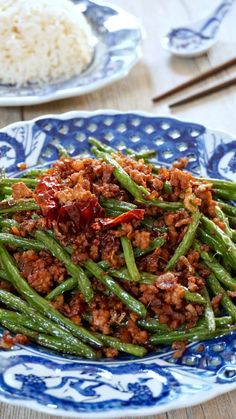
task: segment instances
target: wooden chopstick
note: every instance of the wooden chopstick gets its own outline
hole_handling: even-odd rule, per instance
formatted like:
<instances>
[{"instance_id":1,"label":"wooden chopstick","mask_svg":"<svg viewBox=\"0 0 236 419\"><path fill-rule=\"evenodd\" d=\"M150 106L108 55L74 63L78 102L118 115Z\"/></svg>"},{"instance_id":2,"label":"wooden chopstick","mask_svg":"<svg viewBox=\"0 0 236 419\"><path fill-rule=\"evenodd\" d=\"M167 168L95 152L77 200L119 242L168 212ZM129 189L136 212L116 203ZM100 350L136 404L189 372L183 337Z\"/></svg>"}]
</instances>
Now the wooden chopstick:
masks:
<instances>
[{"instance_id":1,"label":"wooden chopstick","mask_svg":"<svg viewBox=\"0 0 236 419\"><path fill-rule=\"evenodd\" d=\"M230 79L215 85L211 87L192 95L190 95L180 100L173 103L169 104L169 107L172 108L185 104L189 103L195 100L212 94L222 90L226 88L228 88L236 84L236 78L231 78L233 79Z\"/></svg>"},{"instance_id":2,"label":"wooden chopstick","mask_svg":"<svg viewBox=\"0 0 236 419\"><path fill-rule=\"evenodd\" d=\"M234 58L229 60L211 69L206 71L195 77L159 95L153 98L153 102L157 102L157 101L168 97L178 92L182 91L188 87L189 87L214 75L234 65L236 65L236 57Z\"/></svg>"}]
</instances>

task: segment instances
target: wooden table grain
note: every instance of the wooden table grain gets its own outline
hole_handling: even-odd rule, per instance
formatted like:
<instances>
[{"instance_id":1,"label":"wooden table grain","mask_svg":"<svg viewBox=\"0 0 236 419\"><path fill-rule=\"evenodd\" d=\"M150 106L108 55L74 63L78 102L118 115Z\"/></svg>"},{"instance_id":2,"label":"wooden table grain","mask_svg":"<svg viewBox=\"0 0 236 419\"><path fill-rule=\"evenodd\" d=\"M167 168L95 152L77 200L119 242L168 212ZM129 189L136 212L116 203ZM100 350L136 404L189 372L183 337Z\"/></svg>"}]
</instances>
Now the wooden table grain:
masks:
<instances>
[{"instance_id":1,"label":"wooden table grain","mask_svg":"<svg viewBox=\"0 0 236 419\"><path fill-rule=\"evenodd\" d=\"M143 43L143 58L125 79L103 89L82 97L64 100L43 105L20 108L0 108L0 127L22 119L26 120L51 113L59 113L76 110L116 109L121 110L142 110L154 113L158 115L169 115L186 120L204 124L212 128L222 130L236 135L236 88L232 88L195 102L178 108L170 112L166 100L154 105L151 100L153 96L199 73L236 55L236 33L235 29L236 3L227 18L220 34L220 38L216 46L205 56L195 59L184 59L171 57L161 46L161 37L172 27L200 16L208 9L215 6L216 0L113 0L116 4L125 8L139 17L143 23L146 33L146 37ZM201 419L205 418L224 419L236 419L236 390L197 406L170 412L160 415L152 416L152 419ZM0 419L38 419L55 418L55 416L50 416L15 406L0 403ZM226 79L236 72L236 68L214 77L213 81L222 78ZM200 87L190 88L189 92L195 91ZM207 86L211 82L203 82L201 86Z\"/></svg>"}]
</instances>

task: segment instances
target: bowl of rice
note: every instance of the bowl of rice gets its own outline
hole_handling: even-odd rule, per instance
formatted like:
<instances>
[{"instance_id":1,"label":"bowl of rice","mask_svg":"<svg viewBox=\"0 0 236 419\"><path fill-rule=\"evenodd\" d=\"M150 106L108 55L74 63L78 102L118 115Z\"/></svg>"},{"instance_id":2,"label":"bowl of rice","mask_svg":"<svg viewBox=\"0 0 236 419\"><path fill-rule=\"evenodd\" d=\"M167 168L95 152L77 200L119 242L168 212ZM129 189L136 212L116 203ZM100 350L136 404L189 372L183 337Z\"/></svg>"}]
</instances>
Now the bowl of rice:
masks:
<instances>
[{"instance_id":1,"label":"bowl of rice","mask_svg":"<svg viewBox=\"0 0 236 419\"><path fill-rule=\"evenodd\" d=\"M82 73L89 65L93 58L96 39L92 32L91 27L86 18L80 11L78 6L69 0L1 0L0 5L0 83L21 86L26 86L30 84L42 84L51 82L62 79L67 80L74 76Z\"/></svg>"},{"instance_id":2,"label":"bowl of rice","mask_svg":"<svg viewBox=\"0 0 236 419\"><path fill-rule=\"evenodd\" d=\"M143 29L139 19L122 9L118 7L100 0L0 0L0 106L20 106L33 105L86 94L103 87L125 77L141 57L141 44L143 37Z\"/></svg>"}]
</instances>

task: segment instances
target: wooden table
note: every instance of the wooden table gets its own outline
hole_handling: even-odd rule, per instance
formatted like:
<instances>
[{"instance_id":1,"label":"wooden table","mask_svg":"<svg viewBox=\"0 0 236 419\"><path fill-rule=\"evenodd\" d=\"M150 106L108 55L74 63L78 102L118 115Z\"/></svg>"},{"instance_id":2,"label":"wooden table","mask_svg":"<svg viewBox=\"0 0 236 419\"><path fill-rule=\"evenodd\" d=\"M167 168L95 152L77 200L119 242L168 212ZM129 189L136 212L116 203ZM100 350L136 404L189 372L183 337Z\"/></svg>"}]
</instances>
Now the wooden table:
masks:
<instances>
[{"instance_id":1,"label":"wooden table","mask_svg":"<svg viewBox=\"0 0 236 419\"><path fill-rule=\"evenodd\" d=\"M213 128L230 132L236 135L236 88L232 88L191 104L181 107L170 113L166 102L162 102L154 106L151 100L152 96L165 90L235 55L236 47L236 35L235 26L236 4L229 16L220 35L220 39L217 45L208 55L197 59L179 59L170 57L162 48L160 42L162 35L166 33L171 26L175 26L201 15L205 8L213 8L217 0L112 0L117 4L138 16L142 19L146 32L146 37L143 47L143 59L135 67L127 78L101 90L80 98L75 98L27 108L0 108L0 127L4 126L18 120L26 120L51 113L60 113L72 110L86 110L107 109L111 108L121 110L144 110L160 115L171 115L182 119L201 123ZM236 419L236 391L235 391L198 406L155 416L155 419L183 419L187 418L200 419L206 418L223 419ZM44 419L53 417L21 408L0 403L0 419ZM226 78L230 76L230 72L228 71L214 79L222 77ZM207 84L210 82L203 82L202 86ZM236 71L234 67L231 73ZM191 91L197 90L192 88Z\"/></svg>"}]
</instances>

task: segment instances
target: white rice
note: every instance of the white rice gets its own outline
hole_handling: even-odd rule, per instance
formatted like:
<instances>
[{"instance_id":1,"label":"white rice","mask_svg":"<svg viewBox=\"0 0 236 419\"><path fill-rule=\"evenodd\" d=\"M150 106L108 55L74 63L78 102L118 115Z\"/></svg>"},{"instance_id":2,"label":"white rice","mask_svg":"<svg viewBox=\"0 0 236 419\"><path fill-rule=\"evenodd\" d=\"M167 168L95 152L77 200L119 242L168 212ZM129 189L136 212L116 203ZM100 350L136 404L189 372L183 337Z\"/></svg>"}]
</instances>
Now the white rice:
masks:
<instances>
[{"instance_id":1,"label":"white rice","mask_svg":"<svg viewBox=\"0 0 236 419\"><path fill-rule=\"evenodd\" d=\"M94 38L90 27L84 16L78 10L78 6L74 5L70 0L0 0L0 82L6 84L15 84L19 86L25 85L28 83L37 83L41 84L60 79L68 79L75 75L80 74L88 65L92 59L94 47Z\"/></svg>"}]
</instances>

